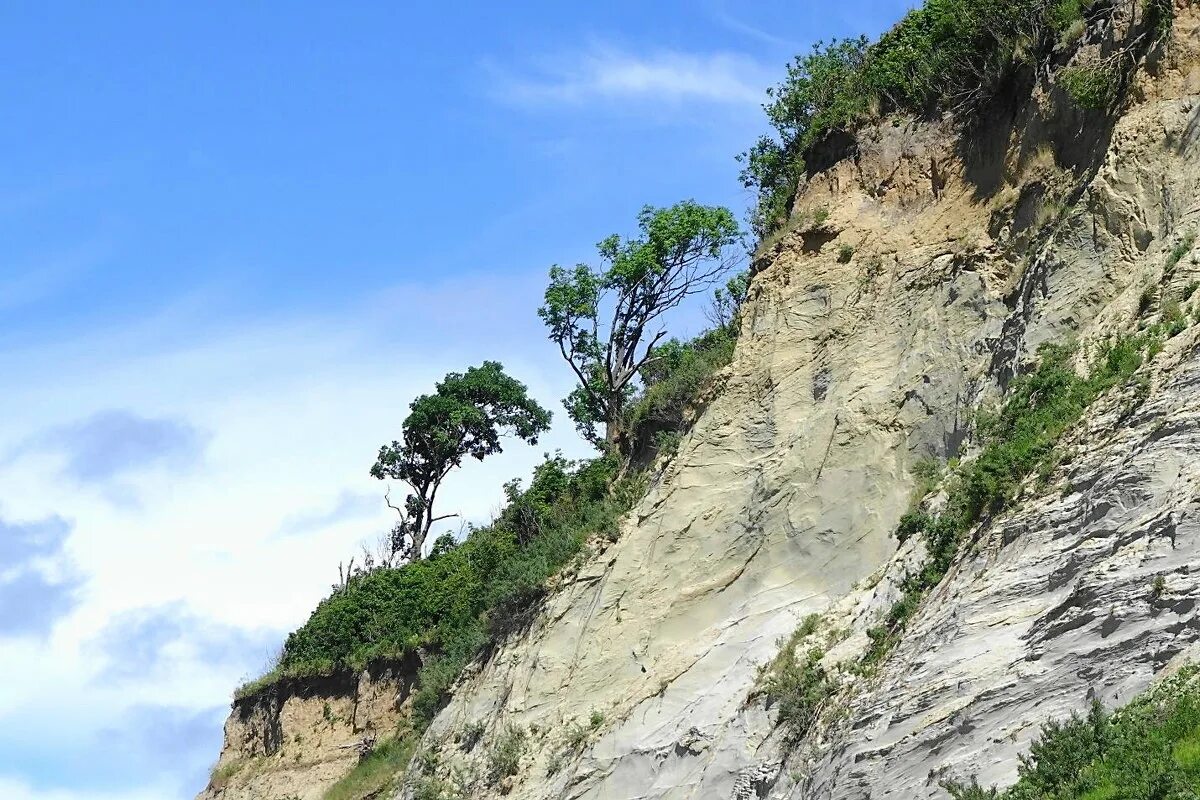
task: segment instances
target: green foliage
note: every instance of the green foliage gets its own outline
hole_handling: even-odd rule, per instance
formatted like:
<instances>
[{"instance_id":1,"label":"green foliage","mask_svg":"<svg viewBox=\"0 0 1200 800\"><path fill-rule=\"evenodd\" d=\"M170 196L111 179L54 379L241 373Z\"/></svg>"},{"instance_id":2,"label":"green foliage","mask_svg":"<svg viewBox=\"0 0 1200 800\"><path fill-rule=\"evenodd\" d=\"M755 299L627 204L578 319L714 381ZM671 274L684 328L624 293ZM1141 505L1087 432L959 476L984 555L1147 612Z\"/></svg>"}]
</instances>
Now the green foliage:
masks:
<instances>
[{"instance_id":1,"label":"green foliage","mask_svg":"<svg viewBox=\"0 0 1200 800\"><path fill-rule=\"evenodd\" d=\"M780 641L780 650L773 660L763 667L759 677L761 692L777 705L777 721L785 730L785 739L789 745L795 745L805 737L825 700L832 694L834 684L819 663L825 653L820 649L812 646L801 656L797 654L800 644L817 630L820 619L818 615L809 615L787 641Z\"/></svg>"},{"instance_id":2,"label":"green foliage","mask_svg":"<svg viewBox=\"0 0 1200 800\"><path fill-rule=\"evenodd\" d=\"M751 219L752 228L760 238L787 220L795 187L804 170L803 153L830 131L851 126L868 111L868 101L861 87L861 75L869 44L864 37L815 44L810 53L798 56L787 68L787 76L781 85L767 89L768 101L763 107L777 135L760 137L751 149L737 157L743 166L740 176L743 187L759 191L759 199Z\"/></svg>"},{"instance_id":3,"label":"green foliage","mask_svg":"<svg viewBox=\"0 0 1200 800\"><path fill-rule=\"evenodd\" d=\"M582 263L571 269L552 266L543 304L538 312L579 382L564 404L581 434L597 445L602 444L595 427L605 425L605 446L611 449L621 437L620 421L637 379L665 332L661 317L689 297L709 289L731 265L724 251L740 239L740 230L732 214L727 208L702 206L689 199L666 208L645 207L638 216L639 235L625 240L614 233L597 245L604 266L597 270Z\"/></svg>"},{"instance_id":4,"label":"green foliage","mask_svg":"<svg viewBox=\"0 0 1200 800\"><path fill-rule=\"evenodd\" d=\"M580 552L588 537L614 530L619 517L637 498L637 492L626 488L631 478L610 487L617 465L610 457L575 463L553 455L535 470L529 490L510 483L508 503L492 525L472 530L464 541L418 562L358 575L319 604L303 627L288 636L278 669L238 693L241 697L287 675L322 674L341 667L360 668L372 659L399 656L420 647L425 656L413 700L414 722L419 728L432 718L463 667L485 646L528 618L544 593L546 581Z\"/></svg>"},{"instance_id":5,"label":"green foliage","mask_svg":"<svg viewBox=\"0 0 1200 800\"><path fill-rule=\"evenodd\" d=\"M711 384L714 374L732 361L736 340L736 330L730 325L711 330L687 342L671 339L654 349L651 358L642 370L643 386L641 391L627 406L622 426L626 433L626 450L634 454L651 445L656 451L671 440L662 438L664 434L681 434L688 426L687 411Z\"/></svg>"},{"instance_id":6,"label":"green foliage","mask_svg":"<svg viewBox=\"0 0 1200 800\"><path fill-rule=\"evenodd\" d=\"M1196 234L1194 231L1186 234L1176 246L1172 249L1167 258L1164 269L1164 275L1168 277L1172 275L1179 262L1191 251L1195 244L1196 240Z\"/></svg>"},{"instance_id":7,"label":"green foliage","mask_svg":"<svg viewBox=\"0 0 1200 800\"><path fill-rule=\"evenodd\" d=\"M1012 382L998 410L978 415L976 435L981 448L977 458L959 466L949 481L944 509L934 516L913 508L901 518L896 534L901 541L917 534L924 536L927 552L925 561L901 581L901 597L890 609L883 622L867 632L872 642L862 660L865 667L879 663L888 653L925 596L945 576L969 530L984 517L999 512L1019 495L1022 485L1033 473L1045 475L1057 464L1056 445L1061 437L1103 392L1130 379L1161 334L1154 331L1143 335L1119 338L1103 345L1087 376L1078 375L1072 365L1073 349L1056 345L1043 345L1036 368Z\"/></svg>"},{"instance_id":8,"label":"green foliage","mask_svg":"<svg viewBox=\"0 0 1200 800\"><path fill-rule=\"evenodd\" d=\"M527 745L527 735L525 730L515 725L510 724L498 735L488 752L488 780L493 785L497 784L505 778L516 774L519 770L520 761L525 752Z\"/></svg>"},{"instance_id":9,"label":"green foliage","mask_svg":"<svg viewBox=\"0 0 1200 800\"><path fill-rule=\"evenodd\" d=\"M1093 800L1125 798L1194 798L1200 788L1200 693L1195 682L1195 668L1190 667L1115 713L1108 713L1097 703L1086 716L1072 716L1068 721L1047 724L1028 755L1021 758L1018 783L1006 790L984 789L974 780L968 784L949 782L942 785L957 800Z\"/></svg>"},{"instance_id":10,"label":"green foliage","mask_svg":"<svg viewBox=\"0 0 1200 800\"><path fill-rule=\"evenodd\" d=\"M770 90L764 109L776 135L763 137L740 156L742 185L759 191L759 200L751 218L755 232L761 237L786 220L797 183L812 148L835 131L851 131L865 118L890 111L926 112L938 107L975 105L989 98L1016 66L1046 55L1064 28L1082 16L1084 2L1077 0L928 0L872 45L864 38L818 43L810 53L796 57L782 83Z\"/></svg>"},{"instance_id":11,"label":"green foliage","mask_svg":"<svg viewBox=\"0 0 1200 800\"><path fill-rule=\"evenodd\" d=\"M1117 76L1113 68L1096 65L1083 65L1061 69L1058 78L1064 89L1080 107L1091 110L1102 110L1109 107L1117 97Z\"/></svg>"},{"instance_id":12,"label":"green foliage","mask_svg":"<svg viewBox=\"0 0 1200 800\"><path fill-rule=\"evenodd\" d=\"M352 770L341 778L324 793L323 800L357 800L361 798L377 796L397 786L397 779L404 773L415 749L416 739L411 736L397 736L378 743L371 752L361 759Z\"/></svg>"},{"instance_id":13,"label":"green foliage","mask_svg":"<svg viewBox=\"0 0 1200 800\"><path fill-rule=\"evenodd\" d=\"M420 559L426 535L435 520L434 503L437 492L446 475L468 456L481 461L488 456L502 451L501 438L509 434L535 445L538 435L548 429L552 415L529 397L525 385L507 375L499 362L487 361L482 366L469 368L465 373L449 373L437 384L435 393L419 397L410 404L410 413L403 423L403 442L396 441L382 447L369 474L378 479L397 479L409 484L411 491L404 504L403 517L392 532L392 553L403 558Z\"/></svg>"},{"instance_id":14,"label":"green foliage","mask_svg":"<svg viewBox=\"0 0 1200 800\"><path fill-rule=\"evenodd\" d=\"M852 259L855 251L854 247L848 244L844 244L839 247L838 252L837 259L839 263L849 263Z\"/></svg>"}]
</instances>

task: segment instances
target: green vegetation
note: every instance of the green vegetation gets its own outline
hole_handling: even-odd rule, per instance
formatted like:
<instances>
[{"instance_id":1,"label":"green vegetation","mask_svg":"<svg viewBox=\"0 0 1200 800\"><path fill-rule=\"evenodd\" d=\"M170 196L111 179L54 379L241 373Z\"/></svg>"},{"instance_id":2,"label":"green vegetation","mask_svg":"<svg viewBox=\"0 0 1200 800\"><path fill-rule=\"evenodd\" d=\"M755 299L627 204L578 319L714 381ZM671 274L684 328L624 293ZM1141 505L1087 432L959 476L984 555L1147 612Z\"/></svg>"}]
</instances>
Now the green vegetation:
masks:
<instances>
[{"instance_id":1,"label":"green vegetation","mask_svg":"<svg viewBox=\"0 0 1200 800\"><path fill-rule=\"evenodd\" d=\"M1122 798L1150 798L1169 800L1196 797L1200 789L1200 691L1195 682L1196 668L1190 667L1115 713L1108 713L1097 703L1086 716L1074 716L1065 722L1047 724L1027 757L1021 757L1018 782L1007 790L983 789L976 780L968 784L949 782L942 785L957 800L1118 800Z\"/></svg>"},{"instance_id":2,"label":"green vegetation","mask_svg":"<svg viewBox=\"0 0 1200 800\"><path fill-rule=\"evenodd\" d=\"M611 487L617 463L610 457L574 463L556 455L545 460L535 471L528 490L515 481L505 486L509 501L493 525L473 530L461 544L446 536L437 541L429 558L396 568L384 568L353 576L346 586L321 602L303 627L289 635L277 670L266 681L289 675L321 674L340 667L358 668L375 658L397 657L420 648L425 655L413 704L418 724L431 718L462 667L486 645L529 617L544 592L546 580L579 553L589 536L610 533L638 490L630 478Z\"/></svg>"},{"instance_id":3,"label":"green vegetation","mask_svg":"<svg viewBox=\"0 0 1200 800\"><path fill-rule=\"evenodd\" d=\"M625 431L623 446L627 453L634 454L650 449L655 452L670 451L688 426L687 411L711 385L714 374L732 361L737 335L736 326L732 323L713 329L685 343L672 338L654 349L652 359L642 368L642 391L628 403L621 428Z\"/></svg>"},{"instance_id":4,"label":"green vegetation","mask_svg":"<svg viewBox=\"0 0 1200 800\"><path fill-rule=\"evenodd\" d=\"M355 767L327 790L323 796L323 800L358 800L362 798L379 796L385 791L395 788L397 779L404 771L416 746L416 739L411 734L388 739L379 743L357 763Z\"/></svg>"},{"instance_id":5,"label":"green vegetation","mask_svg":"<svg viewBox=\"0 0 1200 800\"><path fill-rule=\"evenodd\" d=\"M383 555L386 567L396 558L415 560L422 558L424 543L433 524L451 515L435 516L433 503L444 478L468 456L480 460L502 451L501 436L512 435L531 444L536 444L538 435L548 429L552 415L529 397L525 385L508 376L498 362L488 361L463 373L450 373L437 383L435 393L421 396L412 402L410 414L403 422L403 443L396 441L382 447L370 472L374 478L401 480L412 489L402 508L392 506L402 517L391 532L388 551Z\"/></svg>"},{"instance_id":6,"label":"green vegetation","mask_svg":"<svg viewBox=\"0 0 1200 800\"><path fill-rule=\"evenodd\" d=\"M926 560L901 582L902 597L891 607L883 623L867 631L872 643L862 661L868 667L884 659L929 591L937 585L945 575L971 528L985 516L997 513L1017 497L1026 479L1036 473L1045 479L1060 459L1056 446L1061 436L1079 419L1090 404L1109 388L1127 382L1164 332L1156 328L1144 334L1116 339L1104 345L1086 377L1077 374L1072 365L1073 349L1048 344L1040 349L1036 368L1013 381L1000 408L992 413L981 413L977 420L977 437L981 450L976 458L958 467L949 480L944 508L934 515L915 509L903 516L896 533L899 539L922 534L927 548ZM927 472L920 480L927 491L931 477Z\"/></svg>"},{"instance_id":7,"label":"green vegetation","mask_svg":"<svg viewBox=\"0 0 1200 800\"><path fill-rule=\"evenodd\" d=\"M912 11L873 45L863 37L816 44L811 52L796 57L782 83L770 89L764 109L776 134L762 137L740 157L742 185L758 192L758 202L752 213L752 228L761 239L786 221L799 179L816 148L837 132L852 133L862 122L890 112L929 113L939 110L976 108L993 97L1015 73L1046 63L1055 47L1078 39L1084 31L1083 16L1094 5L1088 0L926 0L922 7ZM1066 76L1071 93L1090 107L1115 97L1115 75L1105 67ZM1147 23L1160 31L1169 31L1174 10L1170 0L1150 0L1146 3Z\"/></svg>"},{"instance_id":8,"label":"green vegetation","mask_svg":"<svg viewBox=\"0 0 1200 800\"><path fill-rule=\"evenodd\" d=\"M817 631L820 621L819 615L809 615L790 638L781 642L778 654L760 669L759 679L760 691L777 706L777 723L785 729L785 740L790 746L799 743L806 735L824 702L833 692L834 684L820 663L825 653L818 647L811 647L800 657L797 652L801 643Z\"/></svg>"},{"instance_id":9,"label":"green vegetation","mask_svg":"<svg viewBox=\"0 0 1200 800\"><path fill-rule=\"evenodd\" d=\"M1164 276L1169 277L1173 274L1175 269L1180 261L1191 251L1195 244L1196 240L1196 233L1193 231L1186 234L1176 246L1169 252L1164 268Z\"/></svg>"},{"instance_id":10,"label":"green vegetation","mask_svg":"<svg viewBox=\"0 0 1200 800\"><path fill-rule=\"evenodd\" d=\"M839 263L848 263L852 260L855 251L854 247L848 244L844 244L839 247L838 252L837 259Z\"/></svg>"},{"instance_id":11,"label":"green vegetation","mask_svg":"<svg viewBox=\"0 0 1200 800\"><path fill-rule=\"evenodd\" d=\"M626 240L615 234L597 244L604 267L598 270L581 263L570 270L554 265L539 314L579 383L564 403L581 436L613 453L621 448L625 410L635 390L635 382L655 356L656 347L668 333L661 318L689 297L708 290L734 263L727 250L741 238L738 226L730 210L684 201L668 208L644 207L638 218L640 236ZM598 424L605 428L602 440L595 431Z\"/></svg>"},{"instance_id":12,"label":"green vegetation","mask_svg":"<svg viewBox=\"0 0 1200 800\"><path fill-rule=\"evenodd\" d=\"M527 733L519 727L509 724L497 737L488 752L488 780L493 785L497 784L505 778L518 773L520 760L524 754L527 746Z\"/></svg>"},{"instance_id":13,"label":"green vegetation","mask_svg":"<svg viewBox=\"0 0 1200 800\"><path fill-rule=\"evenodd\" d=\"M233 777L240 772L247 766L247 762L240 759L236 759L214 766L210 773L209 786L214 789L220 789L226 786Z\"/></svg>"},{"instance_id":14,"label":"green vegetation","mask_svg":"<svg viewBox=\"0 0 1200 800\"><path fill-rule=\"evenodd\" d=\"M1118 85L1118 76L1114 68L1104 65L1086 65L1064 68L1059 75L1059 80L1064 89L1080 107L1091 110L1101 110L1109 107L1116 100Z\"/></svg>"}]
</instances>

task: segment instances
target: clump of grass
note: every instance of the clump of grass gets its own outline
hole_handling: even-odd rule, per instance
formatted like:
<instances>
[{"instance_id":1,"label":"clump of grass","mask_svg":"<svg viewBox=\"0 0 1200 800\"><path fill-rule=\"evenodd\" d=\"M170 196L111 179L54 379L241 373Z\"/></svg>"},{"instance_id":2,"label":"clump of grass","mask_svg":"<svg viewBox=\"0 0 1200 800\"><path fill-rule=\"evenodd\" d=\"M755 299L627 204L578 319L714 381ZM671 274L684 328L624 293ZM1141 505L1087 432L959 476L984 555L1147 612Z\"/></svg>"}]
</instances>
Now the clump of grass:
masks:
<instances>
[{"instance_id":1,"label":"clump of grass","mask_svg":"<svg viewBox=\"0 0 1200 800\"><path fill-rule=\"evenodd\" d=\"M844 264L849 263L853 258L855 252L855 248L848 244L843 244L838 248L837 261Z\"/></svg>"},{"instance_id":2,"label":"clump of grass","mask_svg":"<svg viewBox=\"0 0 1200 800\"><path fill-rule=\"evenodd\" d=\"M1120 798L1193 798L1200 783L1200 695L1193 665L1126 706L1111 713L1095 702L1087 715L1045 725L1027 757L1022 755L1016 784L1003 791L982 788L975 778L968 783L949 781L942 785L955 800L1113 800Z\"/></svg>"},{"instance_id":3,"label":"clump of grass","mask_svg":"<svg viewBox=\"0 0 1200 800\"><path fill-rule=\"evenodd\" d=\"M214 766L210 773L209 786L213 789L221 789L228 785L231 779L245 768L248 763L242 759L235 759L221 764Z\"/></svg>"},{"instance_id":4,"label":"clump of grass","mask_svg":"<svg viewBox=\"0 0 1200 800\"><path fill-rule=\"evenodd\" d=\"M460 747L466 752L470 752L478 743L482 738L485 731L485 725L481 720L466 724L459 738Z\"/></svg>"},{"instance_id":5,"label":"clump of grass","mask_svg":"<svg viewBox=\"0 0 1200 800\"><path fill-rule=\"evenodd\" d=\"M1169 278L1173 273L1179 262L1191 251L1195 244L1196 238L1196 232L1188 232L1181 240L1168 254L1164 267L1164 276Z\"/></svg>"},{"instance_id":6,"label":"clump of grass","mask_svg":"<svg viewBox=\"0 0 1200 800\"><path fill-rule=\"evenodd\" d=\"M825 653L818 647L811 647L802 654L797 653L801 643L818 629L820 621L819 615L809 615L789 638L780 642L780 649L776 657L761 668L759 676L759 691L777 707L777 722L785 731L785 741L790 747L798 744L808 733L824 702L833 693L834 683L820 663Z\"/></svg>"},{"instance_id":7,"label":"clump of grass","mask_svg":"<svg viewBox=\"0 0 1200 800\"><path fill-rule=\"evenodd\" d=\"M1087 110L1102 110L1108 108L1116 99L1118 86L1116 73L1111 67L1100 65L1066 67L1060 71L1058 79L1064 89L1077 105Z\"/></svg>"},{"instance_id":8,"label":"clump of grass","mask_svg":"<svg viewBox=\"0 0 1200 800\"><path fill-rule=\"evenodd\" d=\"M1045 344L1039 351L1039 361L1032 371L1014 380L998 410L978 415L976 433L982 450L974 460L958 466L948 484L946 504L937 515L914 509L903 515L896 533L900 540L922 534L928 552L925 561L901 580L901 597L889 610L883 622L868 631L870 642L861 664L868 668L884 659L918 609L923 598L946 575L966 535L983 517L999 512L1019 495L1023 482L1034 473L1046 477L1058 462L1057 441L1102 393L1129 380L1162 334L1154 333L1122 337L1105 344L1085 377L1077 374L1072 364L1075 351L1066 347Z\"/></svg>"},{"instance_id":9,"label":"clump of grass","mask_svg":"<svg viewBox=\"0 0 1200 800\"><path fill-rule=\"evenodd\" d=\"M493 743L488 753L488 780L493 786L499 783L505 778L514 775L519 771L520 761L525 752L527 745L527 736L526 731L518 726L510 724L501 731Z\"/></svg>"},{"instance_id":10,"label":"clump of grass","mask_svg":"<svg viewBox=\"0 0 1200 800\"><path fill-rule=\"evenodd\" d=\"M567 728L565 742L568 749L575 753L581 752L590 742L603 724L605 718L602 712L592 710L586 725L575 721Z\"/></svg>"},{"instance_id":11,"label":"clump of grass","mask_svg":"<svg viewBox=\"0 0 1200 800\"><path fill-rule=\"evenodd\" d=\"M360 798L377 796L396 787L411 759L416 745L416 738L411 735L401 735L379 742L354 768L327 790L323 796L323 800L360 800Z\"/></svg>"}]
</instances>

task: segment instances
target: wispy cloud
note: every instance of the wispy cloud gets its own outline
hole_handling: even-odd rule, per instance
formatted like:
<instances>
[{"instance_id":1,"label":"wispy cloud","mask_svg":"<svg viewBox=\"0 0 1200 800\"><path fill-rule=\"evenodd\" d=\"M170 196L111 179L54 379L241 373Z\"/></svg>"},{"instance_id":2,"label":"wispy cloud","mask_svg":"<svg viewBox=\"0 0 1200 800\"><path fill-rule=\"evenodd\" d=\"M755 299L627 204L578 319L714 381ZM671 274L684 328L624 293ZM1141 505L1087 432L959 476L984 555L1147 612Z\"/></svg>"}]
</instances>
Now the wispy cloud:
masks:
<instances>
[{"instance_id":1,"label":"wispy cloud","mask_svg":"<svg viewBox=\"0 0 1200 800\"><path fill-rule=\"evenodd\" d=\"M283 519L275 535L283 537L297 536L323 529L329 526L349 520L367 517L378 511L383 501L380 492L375 494L343 490L331 504L323 508L302 510L288 515Z\"/></svg>"},{"instance_id":2,"label":"wispy cloud","mask_svg":"<svg viewBox=\"0 0 1200 800\"><path fill-rule=\"evenodd\" d=\"M146 417L124 410L106 410L79 421L46 430L22 448L55 453L63 458L63 474L83 484L104 483L144 469L159 467L178 470L191 468L200 458L208 439L208 434L182 420Z\"/></svg>"},{"instance_id":3,"label":"wispy cloud","mask_svg":"<svg viewBox=\"0 0 1200 800\"><path fill-rule=\"evenodd\" d=\"M159 606L134 609L117 614L88 646L104 665L97 677L106 682L137 678L144 679L185 661L196 661L210 668L233 665L242 671L256 667L261 655L278 646L282 632L264 629L250 631L208 620L191 611L180 601Z\"/></svg>"},{"instance_id":4,"label":"wispy cloud","mask_svg":"<svg viewBox=\"0 0 1200 800\"><path fill-rule=\"evenodd\" d=\"M670 50L637 53L606 44L595 44L574 55L544 58L521 73L510 69L494 68L497 99L521 105L576 105L594 101L672 103L693 102L738 105L755 105L763 100L763 88L771 82L771 71L750 57L734 53L692 53Z\"/></svg>"},{"instance_id":5,"label":"wispy cloud","mask_svg":"<svg viewBox=\"0 0 1200 800\"><path fill-rule=\"evenodd\" d=\"M70 524L57 516L33 522L17 523L0 520L0 637L47 636L57 621L69 614L77 605L77 596L82 580L70 564L64 551L65 542L71 530Z\"/></svg>"}]
</instances>

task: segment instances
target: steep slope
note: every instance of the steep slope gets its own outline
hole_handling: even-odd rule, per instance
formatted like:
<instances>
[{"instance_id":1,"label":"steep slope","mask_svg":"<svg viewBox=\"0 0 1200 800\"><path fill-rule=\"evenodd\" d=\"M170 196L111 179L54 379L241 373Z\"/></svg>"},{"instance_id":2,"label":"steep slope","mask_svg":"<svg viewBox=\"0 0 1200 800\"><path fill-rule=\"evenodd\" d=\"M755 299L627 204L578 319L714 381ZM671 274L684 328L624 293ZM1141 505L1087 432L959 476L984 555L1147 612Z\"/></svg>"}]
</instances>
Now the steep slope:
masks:
<instances>
[{"instance_id":1,"label":"steep slope","mask_svg":"<svg viewBox=\"0 0 1200 800\"><path fill-rule=\"evenodd\" d=\"M807 746L789 754L764 705L751 699L757 669L806 614L836 608L860 614L840 657L849 658L888 601L886 579L862 596L845 595L894 556L892 532L909 499L915 458L956 454L971 407L1000 388L1039 344L1072 335L1088 338L1134 325L1145 286L1159 286L1167 253L1197 220L1196 14L1187 8L1178 20L1167 60L1141 73L1120 118L1077 110L1051 81L1035 86L1029 101L998 109L970 130L900 119L860 133L855 154L810 177L797 199L792 226L760 260L736 358L725 384L616 544L572 580L524 637L509 642L463 683L424 741L441 755L443 776L456 770L473 796L600 798L937 796L943 766L982 771L987 779L1012 779L1016 753L1046 718L1084 705L1092 688L1106 699L1126 699L1193 640L1191 552L1153 532L1172 528L1183 538L1193 498L1191 333L1178 338L1154 363L1150 399L1129 419L1109 399L1085 420L1071 490L1034 503L988 529L977 552L930 598L902 647L817 727ZM490 768L487 746L464 753L454 738L477 719L487 721L486 745L528 730L519 771L505 778ZM1146 600L1155 573L1170 571L1170 605ZM1127 17L1096 40L1132 41L1143 32ZM1189 254L1165 287L1177 291L1196 276ZM889 574L897 578L912 548L902 548ZM584 723L593 711L604 717L594 728Z\"/></svg>"},{"instance_id":2,"label":"steep slope","mask_svg":"<svg viewBox=\"0 0 1200 800\"><path fill-rule=\"evenodd\" d=\"M1131 384L1105 394L1067 435L1064 463L1006 512L981 526L885 660L871 669L855 668L904 575L923 558L922 542L893 537L913 493L917 461L969 455L973 410L996 399L1044 342L1080 341L1081 361L1100 339L1177 313L1195 317L1200 273L1189 237L1200 229L1200 13L1181 3L1169 43L1148 49L1138 2L1094 22L1071 57L1081 64L1129 48L1120 67L1130 78L1119 113L1080 110L1049 71L1013 88L969 123L893 116L859 131L855 142L830 141L799 189L789 224L759 252L736 355L691 431L612 542L562 580L528 628L512 634L467 671L427 732L398 797L571 799L944 797L942 778L978 774L984 783L1012 781L1017 761L1042 722L1085 707L1091 697L1122 703L1185 657L1199 634L1195 507L1200 469L1200 353L1195 325L1168 339ZM235 705L216 779L203 799L318 798L356 759L344 745L401 720L411 675L377 687L372 675L337 688L302 685ZM759 670L810 614L820 614L832 645L822 661L838 685L802 741L795 743L777 723L777 709L758 689ZM369 694L369 718L350 708Z\"/></svg>"}]
</instances>

